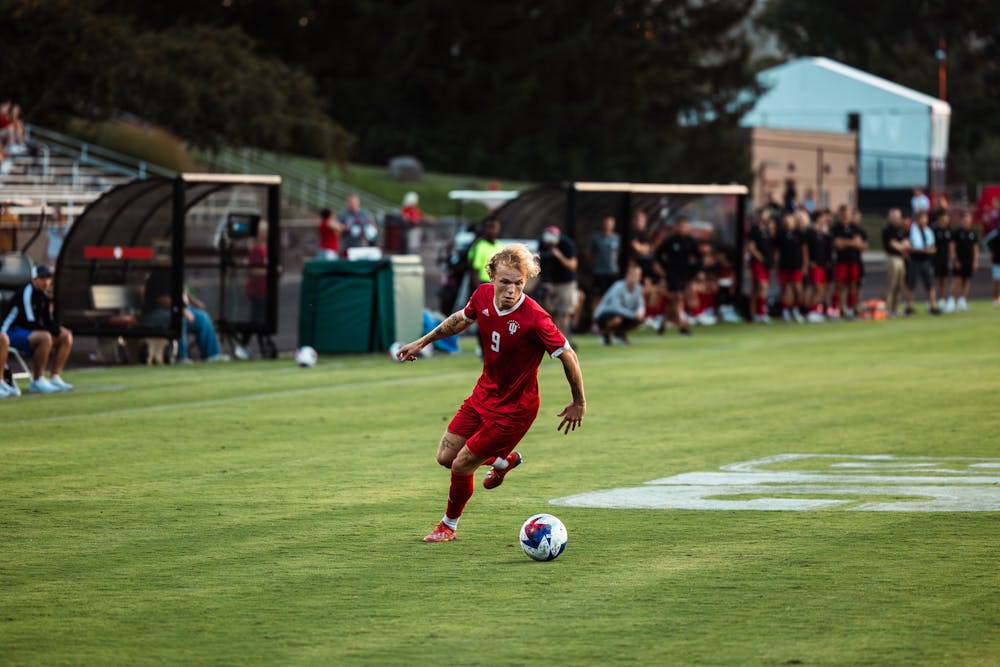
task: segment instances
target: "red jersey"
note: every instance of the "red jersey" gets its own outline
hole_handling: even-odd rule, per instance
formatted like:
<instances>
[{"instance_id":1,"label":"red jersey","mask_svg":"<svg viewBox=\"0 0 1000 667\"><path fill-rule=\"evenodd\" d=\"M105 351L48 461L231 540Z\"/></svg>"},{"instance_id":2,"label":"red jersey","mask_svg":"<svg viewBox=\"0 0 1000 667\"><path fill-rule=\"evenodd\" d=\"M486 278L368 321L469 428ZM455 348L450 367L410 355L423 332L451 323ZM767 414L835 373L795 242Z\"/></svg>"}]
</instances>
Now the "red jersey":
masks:
<instances>
[{"instance_id":1,"label":"red jersey","mask_svg":"<svg viewBox=\"0 0 1000 667\"><path fill-rule=\"evenodd\" d=\"M490 282L479 286L470 298L463 312L465 319L478 322L484 362L483 370L471 397L481 408L513 417L536 414L539 406L537 371L545 352L556 358L569 348L569 344L546 311L527 295L523 295L516 305L506 311L498 311L494 301L494 287Z\"/></svg>"},{"instance_id":2,"label":"red jersey","mask_svg":"<svg viewBox=\"0 0 1000 667\"><path fill-rule=\"evenodd\" d=\"M319 248L322 250L329 250L336 253L339 252L339 234L331 228L328 224L333 218L328 218L320 219L318 231L319 233Z\"/></svg>"}]
</instances>

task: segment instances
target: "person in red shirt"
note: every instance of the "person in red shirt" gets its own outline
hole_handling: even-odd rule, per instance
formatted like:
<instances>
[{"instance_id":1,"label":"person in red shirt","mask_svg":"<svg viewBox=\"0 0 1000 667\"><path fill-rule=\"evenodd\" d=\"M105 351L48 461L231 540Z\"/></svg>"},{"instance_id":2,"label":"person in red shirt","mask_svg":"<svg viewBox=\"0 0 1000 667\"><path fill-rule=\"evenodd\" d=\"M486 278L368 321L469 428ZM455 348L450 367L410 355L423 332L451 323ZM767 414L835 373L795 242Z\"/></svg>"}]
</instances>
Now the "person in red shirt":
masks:
<instances>
[{"instance_id":1,"label":"person in red shirt","mask_svg":"<svg viewBox=\"0 0 1000 667\"><path fill-rule=\"evenodd\" d=\"M548 354L562 362L573 400L556 416L563 418L557 429L567 433L581 425L586 408L582 374L577 356L546 311L524 292L525 283L539 273L538 261L524 244L511 244L494 254L486 267L492 282L481 284L473 293L464 309L453 314L428 334L400 348L396 357L401 361L416 361L422 349L437 340L456 335L477 322L483 354L483 371L472 393L463 403L442 436L437 453L437 462L452 471L445 517L423 541L444 542L454 540L458 521L474 489L474 473L482 464L492 465L484 480L484 488L491 489L501 485L506 474L521 463L521 455L514 450L536 418L539 406L537 371L544 355Z\"/></svg>"},{"instance_id":2,"label":"person in red shirt","mask_svg":"<svg viewBox=\"0 0 1000 667\"><path fill-rule=\"evenodd\" d=\"M318 257L325 259L335 259L339 256L340 244L340 237L344 230L345 226L334 217L330 208L325 208L320 211L320 219L318 225L319 240L318 253Z\"/></svg>"}]
</instances>

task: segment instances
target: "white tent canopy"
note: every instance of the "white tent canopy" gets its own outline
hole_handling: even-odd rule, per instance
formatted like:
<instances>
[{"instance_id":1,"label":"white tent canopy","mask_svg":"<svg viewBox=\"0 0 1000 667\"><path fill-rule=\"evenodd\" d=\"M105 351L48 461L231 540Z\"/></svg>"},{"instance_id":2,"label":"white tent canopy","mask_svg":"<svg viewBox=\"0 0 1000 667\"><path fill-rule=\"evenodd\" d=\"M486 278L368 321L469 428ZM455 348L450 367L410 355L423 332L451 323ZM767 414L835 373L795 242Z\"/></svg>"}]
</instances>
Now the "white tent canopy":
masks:
<instances>
[{"instance_id":1,"label":"white tent canopy","mask_svg":"<svg viewBox=\"0 0 1000 667\"><path fill-rule=\"evenodd\" d=\"M758 77L767 90L741 122L744 126L841 132L851 130L851 116L856 114L858 121L860 162L859 187L867 188L927 187L930 171L942 165L947 156L951 109L948 103L898 84L826 58L808 56L762 71Z\"/></svg>"}]
</instances>

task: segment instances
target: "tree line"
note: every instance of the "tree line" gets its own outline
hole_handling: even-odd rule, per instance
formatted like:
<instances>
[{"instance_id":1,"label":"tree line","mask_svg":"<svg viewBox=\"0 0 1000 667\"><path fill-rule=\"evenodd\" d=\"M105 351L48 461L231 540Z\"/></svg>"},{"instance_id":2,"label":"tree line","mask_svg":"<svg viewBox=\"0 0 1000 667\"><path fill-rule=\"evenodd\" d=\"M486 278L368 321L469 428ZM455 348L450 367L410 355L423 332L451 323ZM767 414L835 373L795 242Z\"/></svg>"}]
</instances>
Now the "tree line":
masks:
<instances>
[{"instance_id":1,"label":"tree line","mask_svg":"<svg viewBox=\"0 0 1000 667\"><path fill-rule=\"evenodd\" d=\"M27 111L55 119L64 114L98 118L123 110L166 126L197 146L250 145L378 164L397 154L416 154L430 169L528 180L615 179L725 182L750 180L739 120L759 93L755 72L783 57L822 54L933 95L937 92L935 49L940 36L948 40L949 100L953 107L951 149L953 174L969 182L990 176L1000 155L1000 57L1000 5L973 0L872 3L859 0L769 0L757 14L754 0L513 0L481 3L444 0L176 0L170 3L137 3L127 0L0 0L8 56L0 61L0 94L18 98ZM755 49L767 33L779 37L779 51Z\"/></svg>"}]
</instances>

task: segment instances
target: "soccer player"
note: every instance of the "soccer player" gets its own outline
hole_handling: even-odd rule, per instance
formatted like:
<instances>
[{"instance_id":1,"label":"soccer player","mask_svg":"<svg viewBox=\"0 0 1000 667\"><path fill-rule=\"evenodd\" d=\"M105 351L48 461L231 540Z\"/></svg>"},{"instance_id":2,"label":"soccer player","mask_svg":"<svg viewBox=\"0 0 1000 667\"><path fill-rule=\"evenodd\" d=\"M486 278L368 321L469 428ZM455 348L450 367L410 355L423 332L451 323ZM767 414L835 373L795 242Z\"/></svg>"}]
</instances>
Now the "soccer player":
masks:
<instances>
[{"instance_id":1,"label":"soccer player","mask_svg":"<svg viewBox=\"0 0 1000 667\"><path fill-rule=\"evenodd\" d=\"M680 216L677 220L674 232L665 239L657 248L654 256L658 266L665 276L670 299L668 320L676 325L681 335L690 335L690 329L686 326L685 305L694 298L690 286L691 281L701 270L701 252L697 243L690 233L690 225L687 217Z\"/></svg>"},{"instance_id":2,"label":"soccer player","mask_svg":"<svg viewBox=\"0 0 1000 667\"><path fill-rule=\"evenodd\" d=\"M833 252L832 241L829 230L830 212L826 208L817 213L815 224L806 232L807 256L807 261L809 280L809 292L807 296L807 304L810 310L807 320L818 324L825 321L824 317L832 269Z\"/></svg>"},{"instance_id":3,"label":"soccer player","mask_svg":"<svg viewBox=\"0 0 1000 667\"><path fill-rule=\"evenodd\" d=\"M751 308L754 321L766 323L770 321L767 311L767 301L771 268L774 264L773 235L772 229L773 221L767 209L761 209L757 223L751 226L749 231L747 247L750 257L750 264L752 280L752 297Z\"/></svg>"},{"instance_id":4,"label":"soccer player","mask_svg":"<svg viewBox=\"0 0 1000 667\"><path fill-rule=\"evenodd\" d=\"M938 213L935 221L931 227L935 235L934 275L936 291L938 298L937 308L947 313L952 313L955 309L955 302L953 297L946 298L949 294L951 275L955 257L955 252L950 218L947 210L943 210Z\"/></svg>"},{"instance_id":5,"label":"soccer player","mask_svg":"<svg viewBox=\"0 0 1000 667\"><path fill-rule=\"evenodd\" d=\"M477 322L483 353L483 371L472 393L463 403L446 429L437 451L437 462L452 471L445 516L424 541L443 542L454 540L458 521L474 489L474 473L482 464L492 465L484 480L484 488L493 489L503 482L505 475L521 463L521 455L514 450L536 418L539 405L537 371L544 353L561 360L573 400L556 416L563 418L557 429L567 433L581 425L586 409L582 374L576 354L544 309L524 293L525 283L539 273L538 261L524 244L511 244L493 255L486 266L492 283L484 283L475 290L464 309L453 314L428 334L402 347L396 355L401 362L419 359L421 349L437 340L458 334Z\"/></svg>"},{"instance_id":6,"label":"soccer player","mask_svg":"<svg viewBox=\"0 0 1000 667\"><path fill-rule=\"evenodd\" d=\"M836 257L834 268L834 278L836 285L837 307L843 310L842 315L848 319L854 319L858 300L862 265L862 251L867 248L863 231L859 225L854 223L847 207L842 205L838 210L838 220L831 230Z\"/></svg>"},{"instance_id":7,"label":"soccer player","mask_svg":"<svg viewBox=\"0 0 1000 667\"><path fill-rule=\"evenodd\" d=\"M957 299L956 306L957 310L963 312L968 310L967 298L969 293L970 281L978 266L979 241L977 232L973 227L973 219L972 212L967 210L963 215L959 224L959 229L953 233L953 242L955 262L954 274L952 286L952 299Z\"/></svg>"},{"instance_id":8,"label":"soccer player","mask_svg":"<svg viewBox=\"0 0 1000 667\"><path fill-rule=\"evenodd\" d=\"M808 252L804 235L800 232L795 214L785 212L782 216L782 229L775 239L779 281L781 291L782 311L783 320L787 322L794 320L800 323L805 321L799 309L802 303L803 266L808 263Z\"/></svg>"}]
</instances>

